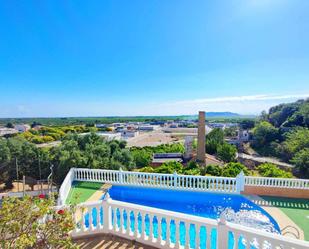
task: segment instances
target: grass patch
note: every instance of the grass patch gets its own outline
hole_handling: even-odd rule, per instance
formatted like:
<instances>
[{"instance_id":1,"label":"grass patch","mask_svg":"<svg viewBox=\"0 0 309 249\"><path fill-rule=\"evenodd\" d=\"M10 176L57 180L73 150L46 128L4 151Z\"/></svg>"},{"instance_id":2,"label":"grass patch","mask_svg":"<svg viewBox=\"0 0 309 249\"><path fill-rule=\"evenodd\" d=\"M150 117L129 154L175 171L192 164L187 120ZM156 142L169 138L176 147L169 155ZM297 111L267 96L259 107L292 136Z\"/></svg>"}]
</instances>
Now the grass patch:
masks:
<instances>
[{"instance_id":1,"label":"grass patch","mask_svg":"<svg viewBox=\"0 0 309 249\"><path fill-rule=\"evenodd\" d=\"M73 182L72 186L69 193L68 197L66 200L66 204L78 204L87 201L95 192L101 188L103 184L102 183L86 182Z\"/></svg>"},{"instance_id":2,"label":"grass patch","mask_svg":"<svg viewBox=\"0 0 309 249\"><path fill-rule=\"evenodd\" d=\"M288 198L276 197L262 196L263 199L271 203L271 205L276 207L280 209L282 211L305 232L304 233L305 240L309 241L309 200L307 199L300 199Z\"/></svg>"}]
</instances>

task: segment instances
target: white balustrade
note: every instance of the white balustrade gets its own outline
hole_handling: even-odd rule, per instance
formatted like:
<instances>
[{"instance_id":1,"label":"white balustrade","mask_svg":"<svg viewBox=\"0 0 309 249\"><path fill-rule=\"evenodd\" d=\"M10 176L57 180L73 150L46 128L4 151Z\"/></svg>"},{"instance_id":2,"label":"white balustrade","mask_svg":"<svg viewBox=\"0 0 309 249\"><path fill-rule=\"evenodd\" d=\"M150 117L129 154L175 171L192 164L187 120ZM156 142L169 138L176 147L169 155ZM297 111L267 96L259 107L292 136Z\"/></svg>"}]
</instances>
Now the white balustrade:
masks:
<instances>
[{"instance_id":1,"label":"white balustrade","mask_svg":"<svg viewBox=\"0 0 309 249\"><path fill-rule=\"evenodd\" d=\"M159 248L208 248L227 249L229 244L233 244L231 248L262 248L267 244L271 246L267 248L304 249L309 247L309 242L289 238L278 234L274 234L230 223L223 220L216 220L159 209L109 199L103 201L88 203L84 203L78 206L75 214L76 228L72 233L72 237L76 237L101 233L107 233L116 235L127 239L136 241Z\"/></svg>"},{"instance_id":2,"label":"white balustrade","mask_svg":"<svg viewBox=\"0 0 309 249\"><path fill-rule=\"evenodd\" d=\"M260 177L259 177L245 176L245 185L252 186L271 187L287 188L294 189L309 189L309 180L303 179L283 178Z\"/></svg>"},{"instance_id":3,"label":"white balustrade","mask_svg":"<svg viewBox=\"0 0 309 249\"><path fill-rule=\"evenodd\" d=\"M224 177L200 176L169 174L145 173L140 172L120 171L107 170L93 169L75 168L73 172L74 172L74 181L83 181L100 182L109 183L117 185L128 185L135 186L154 187L174 189L188 190L209 191L218 192L235 193L239 192L237 188L236 178Z\"/></svg>"},{"instance_id":4,"label":"white balustrade","mask_svg":"<svg viewBox=\"0 0 309 249\"><path fill-rule=\"evenodd\" d=\"M278 234L273 234L235 224L229 223L223 220L216 220L169 211L109 199L107 200L78 205L75 214L76 227L71 235L75 237L100 233L111 233L131 240L135 240L145 244L160 248L211 248L224 249L228 248L228 244L233 243L232 248L237 249L242 242L241 248L264 248L265 244L271 246L266 248L302 249L309 248L309 243L285 237ZM244 190L244 185L300 189L309 189L309 180L259 177L251 177L240 174L235 178L199 176L171 174L163 174L106 170L94 169L72 168L67 175L59 191L59 205L63 205L69 193L73 181L84 181L108 183L115 185L121 185L151 187L197 191L207 191L233 193L239 193Z\"/></svg>"},{"instance_id":5,"label":"white balustrade","mask_svg":"<svg viewBox=\"0 0 309 249\"><path fill-rule=\"evenodd\" d=\"M72 183L74 180L74 167L73 169L72 167L66 176L59 190L58 205L64 205L67 198L69 194L71 187Z\"/></svg>"},{"instance_id":6,"label":"white balustrade","mask_svg":"<svg viewBox=\"0 0 309 249\"><path fill-rule=\"evenodd\" d=\"M278 178L260 177L245 176L242 172L235 178L229 177L197 176L190 175L166 174L150 173L136 172L94 169L80 168L71 168L60 188L58 204L63 205L69 193L73 181L83 181L109 183L115 185L139 186L146 187L151 187L183 190L221 192L224 193L240 193L244 190L244 186L258 186L299 189L309 189L309 180L301 179Z\"/></svg>"}]
</instances>

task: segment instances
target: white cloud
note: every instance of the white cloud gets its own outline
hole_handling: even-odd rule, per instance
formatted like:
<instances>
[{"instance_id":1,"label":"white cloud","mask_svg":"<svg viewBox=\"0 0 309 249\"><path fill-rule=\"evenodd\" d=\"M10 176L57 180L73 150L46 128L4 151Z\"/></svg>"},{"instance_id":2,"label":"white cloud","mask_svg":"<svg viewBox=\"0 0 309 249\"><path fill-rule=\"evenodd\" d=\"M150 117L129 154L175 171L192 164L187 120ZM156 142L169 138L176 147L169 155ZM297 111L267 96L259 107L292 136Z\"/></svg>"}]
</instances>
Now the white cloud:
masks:
<instances>
[{"instance_id":1,"label":"white cloud","mask_svg":"<svg viewBox=\"0 0 309 249\"><path fill-rule=\"evenodd\" d=\"M209 98L197 99L185 100L170 102L159 104L154 108L148 108L148 110L157 113L159 112L163 114L192 114L196 113L200 110L211 111L218 111L216 112L226 111L235 112L241 114L259 114L263 110L267 110L271 107L285 102L292 102L301 99L309 97L309 93L307 94L284 94L270 95L264 94L256 95L232 96Z\"/></svg>"},{"instance_id":2,"label":"white cloud","mask_svg":"<svg viewBox=\"0 0 309 249\"><path fill-rule=\"evenodd\" d=\"M256 101L278 100L294 99L299 98L305 98L309 97L309 94L292 94L290 95L255 95L239 96L219 97L213 98L195 99L191 100L177 101L173 103L169 103L168 105L177 105L181 104L188 105L202 104L213 103L222 103L235 102Z\"/></svg>"},{"instance_id":3,"label":"white cloud","mask_svg":"<svg viewBox=\"0 0 309 249\"><path fill-rule=\"evenodd\" d=\"M142 103L130 102L131 101L113 103L104 101L84 102L79 101L62 103L58 102L47 102L37 105L1 106L0 111L0 117L36 117L79 116L110 116L141 115L179 115L196 114L200 110L204 110L207 112L219 112L228 111L243 114L258 114L263 110L267 110L271 107L286 102L292 102L298 99L301 99L309 97L309 93L307 94L282 94L270 95L266 94L237 96L230 96L210 98L194 99L182 100L171 102L163 102L155 100Z\"/></svg>"}]
</instances>

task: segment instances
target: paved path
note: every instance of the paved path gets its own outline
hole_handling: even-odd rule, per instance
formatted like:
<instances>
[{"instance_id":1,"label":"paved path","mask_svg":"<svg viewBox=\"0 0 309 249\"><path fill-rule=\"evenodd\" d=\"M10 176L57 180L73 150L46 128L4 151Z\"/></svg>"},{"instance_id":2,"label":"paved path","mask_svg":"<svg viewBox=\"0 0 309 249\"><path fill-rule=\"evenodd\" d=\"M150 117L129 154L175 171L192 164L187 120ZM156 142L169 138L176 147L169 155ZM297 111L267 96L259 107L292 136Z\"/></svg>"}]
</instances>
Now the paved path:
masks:
<instances>
[{"instance_id":1,"label":"paved path","mask_svg":"<svg viewBox=\"0 0 309 249\"><path fill-rule=\"evenodd\" d=\"M117 236L110 235L106 235L102 234L103 235L99 235L85 238L78 239L75 239L74 242L78 245L80 249L154 249L154 247L148 246L142 244L137 242L124 239Z\"/></svg>"},{"instance_id":2,"label":"paved path","mask_svg":"<svg viewBox=\"0 0 309 249\"><path fill-rule=\"evenodd\" d=\"M293 168L295 166L290 164L277 160L279 159L269 157L265 157L259 156L250 155L242 153L238 153L238 157L241 158L246 159L253 160L257 162L264 163L271 163L276 164L276 165L285 167L289 168Z\"/></svg>"}]
</instances>

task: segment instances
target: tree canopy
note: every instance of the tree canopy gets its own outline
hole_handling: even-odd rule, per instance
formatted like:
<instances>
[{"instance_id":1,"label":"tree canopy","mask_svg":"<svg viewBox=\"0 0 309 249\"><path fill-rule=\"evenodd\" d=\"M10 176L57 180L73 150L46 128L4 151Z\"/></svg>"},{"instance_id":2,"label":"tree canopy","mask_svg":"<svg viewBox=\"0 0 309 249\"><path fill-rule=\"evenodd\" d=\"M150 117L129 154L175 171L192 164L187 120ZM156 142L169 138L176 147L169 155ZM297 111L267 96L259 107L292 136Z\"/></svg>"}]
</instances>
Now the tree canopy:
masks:
<instances>
[{"instance_id":1,"label":"tree canopy","mask_svg":"<svg viewBox=\"0 0 309 249\"><path fill-rule=\"evenodd\" d=\"M291 103L281 104L270 108L269 113L264 116L265 119L273 125L278 128L279 127L288 127L301 126L309 128L309 99L305 99L307 100L299 100L295 102Z\"/></svg>"},{"instance_id":2,"label":"tree canopy","mask_svg":"<svg viewBox=\"0 0 309 249\"><path fill-rule=\"evenodd\" d=\"M67 248L77 248L72 241L69 234L75 226L74 224L73 217L74 208L68 207L62 210L56 210L54 207L53 198L49 199L45 199L45 195L41 195L35 198L27 196L23 198L13 198L7 197L2 200L0 211L0 248L32 248L36 249L47 248L56 248L60 247Z\"/></svg>"}]
</instances>

